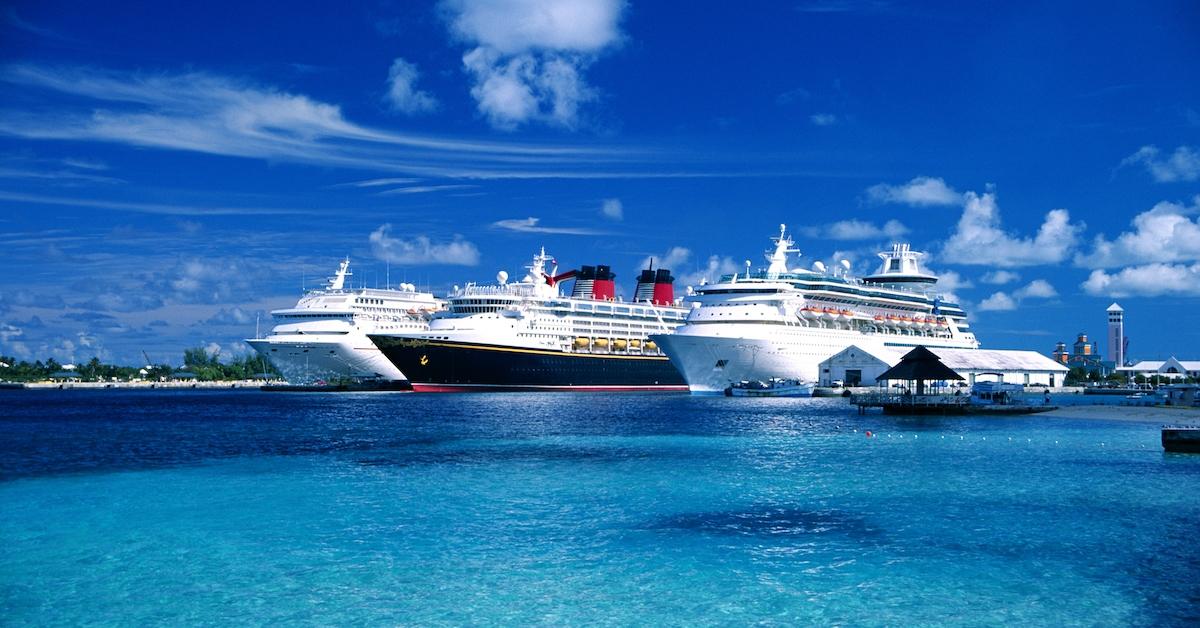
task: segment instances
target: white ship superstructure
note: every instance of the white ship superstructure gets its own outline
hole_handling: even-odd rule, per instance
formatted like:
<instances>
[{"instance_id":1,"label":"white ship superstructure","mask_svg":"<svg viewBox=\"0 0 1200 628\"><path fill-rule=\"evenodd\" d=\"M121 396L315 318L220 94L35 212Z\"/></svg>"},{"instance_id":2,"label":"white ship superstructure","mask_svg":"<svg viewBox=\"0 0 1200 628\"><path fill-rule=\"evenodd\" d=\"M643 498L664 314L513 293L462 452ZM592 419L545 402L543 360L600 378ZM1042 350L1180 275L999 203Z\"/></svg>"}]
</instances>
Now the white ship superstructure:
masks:
<instances>
[{"instance_id":1,"label":"white ship superstructure","mask_svg":"<svg viewBox=\"0 0 1200 628\"><path fill-rule=\"evenodd\" d=\"M367 333L395 333L420 331L428 328L428 319L445 305L430 293L418 291L413 284L402 283L398 289L347 288L345 279L352 275L348 258L341 262L337 271L324 288L306 293L294 307L271 311L275 324L269 336L245 341L275 365L290 383L297 384L351 380L402 381L406 378L367 337Z\"/></svg>"},{"instance_id":2,"label":"white ship superstructure","mask_svg":"<svg viewBox=\"0 0 1200 628\"><path fill-rule=\"evenodd\" d=\"M687 380L691 392L701 394L718 394L735 382L789 377L816 383L818 363L850 346L910 348L916 346L963 348L979 348L961 306L945 301L933 289L938 278L920 269L921 253L910 250L907 244L894 244L891 250L879 254L883 264L875 274L860 278L850 276L848 262L829 270L819 261L809 269L788 267L788 255L799 253L782 224L773 250L766 255L770 265L764 270L722 276L716 283L698 286L687 322L671 334L655 338Z\"/></svg>"},{"instance_id":3,"label":"white ship superstructure","mask_svg":"<svg viewBox=\"0 0 1200 628\"><path fill-rule=\"evenodd\" d=\"M613 272L606 266L586 266L556 276L557 268L543 248L526 268L528 272L521 281L509 282L507 273L501 270L494 285L468 284L449 295L447 309L433 316L427 330L408 332L379 332L371 336L418 391L509 390L600 390L683 389L683 381L649 335L666 333L684 322L688 310L675 304L669 271L643 271L633 302L616 299ZM574 277L572 293L562 294L560 284Z\"/></svg>"}]
</instances>

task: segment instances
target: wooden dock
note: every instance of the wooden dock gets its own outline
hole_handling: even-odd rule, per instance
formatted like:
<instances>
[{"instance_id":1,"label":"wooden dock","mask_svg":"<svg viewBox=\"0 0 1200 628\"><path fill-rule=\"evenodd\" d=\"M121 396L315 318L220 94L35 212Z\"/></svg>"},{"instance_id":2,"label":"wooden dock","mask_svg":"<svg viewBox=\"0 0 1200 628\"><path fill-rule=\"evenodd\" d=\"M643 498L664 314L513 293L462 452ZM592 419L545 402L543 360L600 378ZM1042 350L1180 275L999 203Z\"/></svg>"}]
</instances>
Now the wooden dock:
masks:
<instances>
[{"instance_id":1,"label":"wooden dock","mask_svg":"<svg viewBox=\"0 0 1200 628\"><path fill-rule=\"evenodd\" d=\"M889 393L855 394L850 401L858 408L860 414L865 414L868 408L881 408L884 414L912 415L1014 415L1040 413L1056 409L1058 406L1026 404L1022 403L999 405L972 404L969 395L950 395L946 394L924 395Z\"/></svg>"}]
</instances>

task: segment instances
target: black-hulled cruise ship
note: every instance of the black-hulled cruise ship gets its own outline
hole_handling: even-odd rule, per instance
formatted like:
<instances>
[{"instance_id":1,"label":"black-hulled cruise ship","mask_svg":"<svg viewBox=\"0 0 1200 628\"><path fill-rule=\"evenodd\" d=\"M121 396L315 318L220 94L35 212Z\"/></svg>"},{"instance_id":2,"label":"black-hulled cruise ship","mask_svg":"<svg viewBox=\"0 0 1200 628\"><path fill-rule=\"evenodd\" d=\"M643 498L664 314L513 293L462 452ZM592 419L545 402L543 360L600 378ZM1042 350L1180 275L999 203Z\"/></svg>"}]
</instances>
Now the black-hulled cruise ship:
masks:
<instances>
[{"instance_id":1,"label":"black-hulled cruise ship","mask_svg":"<svg viewBox=\"0 0 1200 628\"><path fill-rule=\"evenodd\" d=\"M687 311L676 302L669 270L643 270L632 301L620 301L615 298L615 276L607 265L586 266L557 275L557 266L543 249L534 257L527 274L520 282L507 282L508 274L501 270L494 285L469 284L449 295L447 309L434 315L427 330L369 336L393 364L405 374L416 392L498 391L680 391L688 389L682 377L649 335L668 333L684 322ZM573 288L569 296L561 294L561 283L573 278Z\"/></svg>"}]
</instances>

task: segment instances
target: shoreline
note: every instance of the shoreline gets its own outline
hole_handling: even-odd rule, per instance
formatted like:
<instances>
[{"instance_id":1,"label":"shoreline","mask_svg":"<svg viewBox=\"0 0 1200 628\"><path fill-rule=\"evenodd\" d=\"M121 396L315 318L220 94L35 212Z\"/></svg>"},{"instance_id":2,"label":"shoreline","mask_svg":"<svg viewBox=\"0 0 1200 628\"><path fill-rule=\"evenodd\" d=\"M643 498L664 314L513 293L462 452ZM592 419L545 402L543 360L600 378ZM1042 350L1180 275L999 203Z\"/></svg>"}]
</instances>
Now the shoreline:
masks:
<instances>
[{"instance_id":1,"label":"shoreline","mask_svg":"<svg viewBox=\"0 0 1200 628\"><path fill-rule=\"evenodd\" d=\"M1200 408L1175 406L1134 406L1103 404L1095 405L1080 405L1062 406L1057 409L1036 415L1042 417L1087 420L1100 420L1151 423L1162 425L1182 422L1200 424Z\"/></svg>"}]
</instances>

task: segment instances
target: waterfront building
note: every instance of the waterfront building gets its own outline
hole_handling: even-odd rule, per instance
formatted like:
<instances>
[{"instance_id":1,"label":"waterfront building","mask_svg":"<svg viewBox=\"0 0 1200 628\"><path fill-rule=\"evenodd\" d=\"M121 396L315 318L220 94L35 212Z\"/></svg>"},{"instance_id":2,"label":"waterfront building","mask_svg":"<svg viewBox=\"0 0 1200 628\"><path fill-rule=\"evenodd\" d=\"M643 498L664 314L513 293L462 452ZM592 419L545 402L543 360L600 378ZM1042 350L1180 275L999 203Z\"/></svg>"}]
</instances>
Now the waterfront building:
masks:
<instances>
[{"instance_id":1,"label":"waterfront building","mask_svg":"<svg viewBox=\"0 0 1200 628\"><path fill-rule=\"evenodd\" d=\"M958 374L970 385L978 380L997 380L1006 383L1052 387L1061 386L1069 368L1034 351L970 349L927 347L945 365ZM821 362L819 366L820 384L827 387L834 382L841 382L846 386L872 386L880 375L900 362L908 349L888 347L864 347L852 345Z\"/></svg>"},{"instance_id":2,"label":"waterfront building","mask_svg":"<svg viewBox=\"0 0 1200 628\"><path fill-rule=\"evenodd\" d=\"M1141 375L1146 377L1159 376L1171 379L1178 379L1191 378L1200 380L1200 360L1179 360L1173 356L1166 360L1144 360L1132 365L1118 368L1117 371L1131 378Z\"/></svg>"}]
</instances>

